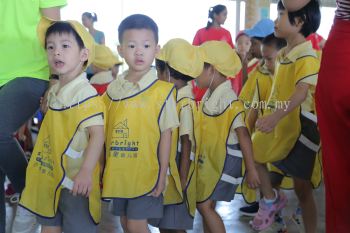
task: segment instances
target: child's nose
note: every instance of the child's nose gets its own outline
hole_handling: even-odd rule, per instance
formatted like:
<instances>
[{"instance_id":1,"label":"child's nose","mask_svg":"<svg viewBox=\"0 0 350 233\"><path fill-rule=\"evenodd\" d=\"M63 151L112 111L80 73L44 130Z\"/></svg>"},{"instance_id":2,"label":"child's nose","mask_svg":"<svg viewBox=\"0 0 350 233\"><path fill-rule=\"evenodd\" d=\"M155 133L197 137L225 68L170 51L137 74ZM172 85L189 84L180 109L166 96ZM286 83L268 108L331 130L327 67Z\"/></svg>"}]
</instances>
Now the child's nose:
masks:
<instances>
[{"instance_id":1,"label":"child's nose","mask_svg":"<svg viewBox=\"0 0 350 233\"><path fill-rule=\"evenodd\" d=\"M143 55L143 51L142 48L137 48L136 51L136 55Z\"/></svg>"}]
</instances>

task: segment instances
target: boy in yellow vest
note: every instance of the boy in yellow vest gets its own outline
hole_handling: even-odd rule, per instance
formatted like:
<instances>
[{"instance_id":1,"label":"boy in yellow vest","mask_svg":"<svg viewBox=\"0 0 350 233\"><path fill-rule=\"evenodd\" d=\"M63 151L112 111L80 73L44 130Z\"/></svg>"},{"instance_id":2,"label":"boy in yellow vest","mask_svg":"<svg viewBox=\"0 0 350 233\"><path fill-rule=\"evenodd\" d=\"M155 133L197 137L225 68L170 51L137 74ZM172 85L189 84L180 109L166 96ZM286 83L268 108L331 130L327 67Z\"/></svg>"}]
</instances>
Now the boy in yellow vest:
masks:
<instances>
[{"instance_id":1,"label":"boy in yellow vest","mask_svg":"<svg viewBox=\"0 0 350 233\"><path fill-rule=\"evenodd\" d=\"M106 157L106 165L103 178L103 199L113 199L112 213L121 217L122 226L128 233L149 233L147 219L154 218L161 218L163 214L163 192L165 187L169 162L172 129L177 128L179 124L176 109L173 84L168 83L157 79L156 70L150 67L159 49L158 42L158 28L155 22L148 16L137 14L125 18L121 23L118 29L120 45L118 47L119 54L123 57L130 68L110 84L103 98L107 109Z\"/></svg>"},{"instance_id":2,"label":"boy in yellow vest","mask_svg":"<svg viewBox=\"0 0 350 233\"><path fill-rule=\"evenodd\" d=\"M196 167L198 159L196 155L196 144L199 139L199 135L194 133L197 127L195 119L198 111L193 96L191 87L187 83L200 75L204 63L197 62L199 60L197 49L184 39L172 39L165 44L156 60L156 65L159 79L174 83L177 90L177 111L180 121L179 129L173 132L172 139L170 169L170 174L172 177L169 181L165 194L165 200L164 215L162 219L149 221L151 224L160 228L160 232L165 232L184 233L188 230L192 230L196 206Z\"/></svg>"},{"instance_id":3,"label":"boy in yellow vest","mask_svg":"<svg viewBox=\"0 0 350 233\"><path fill-rule=\"evenodd\" d=\"M245 126L244 117L244 109L243 104L237 97L235 93L232 89L231 82L226 78L235 76L241 67L239 57L226 43L219 41L210 41L201 45L199 48L201 60L205 64L201 74L196 80L199 87L208 89L199 108L199 122L201 139L197 149L199 149L199 156L197 178L197 207L203 218L205 227L208 232L222 233L226 232L224 225L222 220L215 210L216 201L226 201L230 202L234 197L236 189L242 182L242 159L244 160L246 168L246 180L250 188L256 188L260 183L254 164L252 146L249 133Z\"/></svg>"},{"instance_id":4,"label":"boy in yellow vest","mask_svg":"<svg viewBox=\"0 0 350 233\"><path fill-rule=\"evenodd\" d=\"M84 71L94 58L94 44L93 39L83 26L75 21L59 21L55 22L42 18L38 27L39 38L46 49L50 66L59 76L59 82L50 88L48 98L48 110L43 121L33 153L27 169L26 184L19 204L38 215L38 220L42 225L42 232L70 232L74 233L83 232L96 233L96 226L100 218L100 206L99 167L98 162L104 143L104 104L93 87L89 84Z\"/></svg>"},{"instance_id":5,"label":"boy in yellow vest","mask_svg":"<svg viewBox=\"0 0 350 233\"><path fill-rule=\"evenodd\" d=\"M306 232L315 233L317 225L317 215L315 203L312 191L311 178L317 153L319 149L319 135L317 129L313 95L317 79L320 62L310 42L304 39L311 33L316 31L320 23L320 9L317 1L312 1L303 8L296 12L288 12L284 7L280 0L278 6L278 17L275 22L275 36L286 39L288 46L281 50L277 59L276 69L271 92L268 102L268 108L263 112L263 116L256 121L256 132L252 136L255 160L259 164L258 169L262 184L260 188L264 197L260 202L260 208L252 223L253 228L257 230L265 230L273 222L275 213L279 212L285 206L287 201L285 197L272 188L271 182L265 164L270 162L275 164L280 169L293 177L295 191L299 200Z\"/></svg>"}]
</instances>

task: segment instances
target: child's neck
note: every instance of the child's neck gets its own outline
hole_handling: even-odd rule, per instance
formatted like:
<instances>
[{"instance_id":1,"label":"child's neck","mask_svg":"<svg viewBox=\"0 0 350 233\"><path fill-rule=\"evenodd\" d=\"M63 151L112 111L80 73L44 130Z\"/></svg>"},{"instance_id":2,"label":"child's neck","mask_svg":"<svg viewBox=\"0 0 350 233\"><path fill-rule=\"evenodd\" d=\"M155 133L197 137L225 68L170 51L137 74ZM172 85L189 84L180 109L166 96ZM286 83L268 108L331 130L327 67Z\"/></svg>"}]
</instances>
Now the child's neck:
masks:
<instances>
[{"instance_id":1,"label":"child's neck","mask_svg":"<svg viewBox=\"0 0 350 233\"><path fill-rule=\"evenodd\" d=\"M293 48L302 43L306 41L305 37L302 34L298 33L293 35L292 35L287 38L286 37L287 45L285 52L285 55L289 53Z\"/></svg>"},{"instance_id":2,"label":"child's neck","mask_svg":"<svg viewBox=\"0 0 350 233\"><path fill-rule=\"evenodd\" d=\"M150 68L149 69L141 71L137 71L130 69L129 69L128 73L125 78L127 80L130 82L135 83L139 82L142 78L143 76L149 72Z\"/></svg>"},{"instance_id":3,"label":"child's neck","mask_svg":"<svg viewBox=\"0 0 350 233\"><path fill-rule=\"evenodd\" d=\"M225 77L221 75L216 75L218 76L214 77L214 79L210 87L209 86L210 93L213 93L218 86L219 86L226 81L227 81L226 77Z\"/></svg>"}]
</instances>

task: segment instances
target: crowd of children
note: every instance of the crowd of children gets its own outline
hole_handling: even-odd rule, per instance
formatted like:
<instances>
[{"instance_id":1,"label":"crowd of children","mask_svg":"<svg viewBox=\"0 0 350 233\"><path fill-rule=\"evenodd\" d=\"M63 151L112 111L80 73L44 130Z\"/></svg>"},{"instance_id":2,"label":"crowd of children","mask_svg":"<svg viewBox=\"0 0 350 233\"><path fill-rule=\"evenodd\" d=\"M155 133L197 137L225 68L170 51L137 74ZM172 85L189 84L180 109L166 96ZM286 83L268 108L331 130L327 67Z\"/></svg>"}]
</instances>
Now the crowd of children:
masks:
<instances>
[{"instance_id":1,"label":"crowd of children","mask_svg":"<svg viewBox=\"0 0 350 233\"><path fill-rule=\"evenodd\" d=\"M274 22L266 19L259 22L251 29L240 32L236 38L237 48L224 41L203 41L197 46L178 38L170 40L161 49L158 43L158 26L149 16L137 14L126 17L118 27L119 43L118 52L128 66L128 70L117 76L118 68L122 63L107 46L96 44L90 33L77 21L53 21L42 17L38 27L38 36L47 53L49 65L58 75L58 82L50 88L48 93L47 108L27 170L26 183L18 205L36 215L43 233L57 233L98 232L97 223L109 221L111 215L119 216L124 233L149 233L148 224L159 228L161 233L182 233L192 229L196 209L203 218L204 233L226 233L224 222L215 209L217 201L232 201L237 191L242 193L250 203L256 201L256 213L251 223L252 228L260 232L269 232L281 210L286 206L287 198L280 189L289 182L282 182L283 178L290 177L297 196L306 233L316 233L317 215L312 189L320 179L313 178L318 171L317 158L320 145L314 101L314 92L321 60L306 37L318 29L320 22L319 2L312 0L297 12L288 12L280 0L278 4L278 18ZM225 7L219 6L208 11L212 21L208 23L208 28L215 24L218 16L224 21L227 13ZM84 71L90 66L95 73L89 82ZM241 78L241 86L237 89L231 77ZM206 91L202 97L197 99L195 87ZM260 189L261 197L256 197L256 189ZM156 68L151 67L155 59Z\"/></svg>"}]
</instances>

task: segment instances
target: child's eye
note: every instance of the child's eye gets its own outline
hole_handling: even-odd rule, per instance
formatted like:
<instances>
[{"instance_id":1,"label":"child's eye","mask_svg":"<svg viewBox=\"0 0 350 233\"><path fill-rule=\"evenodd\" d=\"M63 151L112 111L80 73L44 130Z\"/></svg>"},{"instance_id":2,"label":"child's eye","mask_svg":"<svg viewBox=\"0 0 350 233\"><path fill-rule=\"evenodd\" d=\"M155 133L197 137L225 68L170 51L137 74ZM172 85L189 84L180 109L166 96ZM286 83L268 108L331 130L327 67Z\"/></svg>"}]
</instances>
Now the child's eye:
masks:
<instances>
[{"instance_id":1,"label":"child's eye","mask_svg":"<svg viewBox=\"0 0 350 233\"><path fill-rule=\"evenodd\" d=\"M152 46L148 45L144 45L145 48L150 48Z\"/></svg>"},{"instance_id":2,"label":"child's eye","mask_svg":"<svg viewBox=\"0 0 350 233\"><path fill-rule=\"evenodd\" d=\"M46 48L48 50L53 50L53 46L51 45L47 45Z\"/></svg>"},{"instance_id":3,"label":"child's eye","mask_svg":"<svg viewBox=\"0 0 350 233\"><path fill-rule=\"evenodd\" d=\"M128 45L128 48L135 48L135 45Z\"/></svg>"},{"instance_id":4,"label":"child's eye","mask_svg":"<svg viewBox=\"0 0 350 233\"><path fill-rule=\"evenodd\" d=\"M68 48L71 47L67 44L63 44L63 48Z\"/></svg>"}]
</instances>

